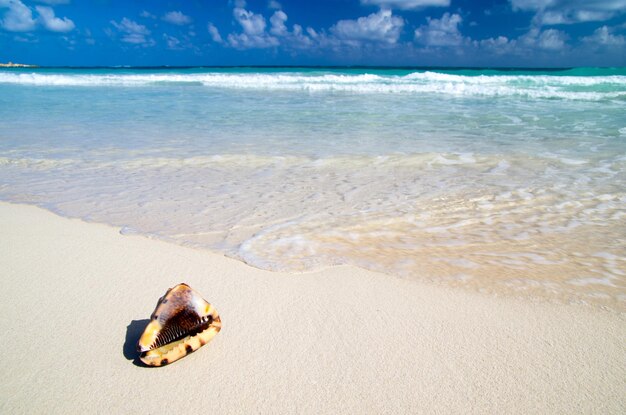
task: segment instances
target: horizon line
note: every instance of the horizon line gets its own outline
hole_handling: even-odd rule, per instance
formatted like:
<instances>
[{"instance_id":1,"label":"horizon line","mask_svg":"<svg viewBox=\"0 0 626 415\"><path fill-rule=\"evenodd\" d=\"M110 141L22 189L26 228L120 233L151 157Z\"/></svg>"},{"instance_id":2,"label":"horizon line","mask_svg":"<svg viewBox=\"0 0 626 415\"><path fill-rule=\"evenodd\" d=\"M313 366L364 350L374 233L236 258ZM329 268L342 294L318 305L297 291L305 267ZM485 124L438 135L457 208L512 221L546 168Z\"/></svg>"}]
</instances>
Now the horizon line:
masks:
<instances>
[{"instance_id":1,"label":"horizon line","mask_svg":"<svg viewBox=\"0 0 626 415\"><path fill-rule=\"evenodd\" d=\"M482 70L488 69L499 70L550 70L552 71L585 68L612 69L610 68L626 68L618 66L557 66L553 67L537 66L462 66L452 65L448 66L444 65L244 65L136 65L45 65L29 64L26 66L17 66L9 68L22 69L96 69L102 68L113 69L157 69L161 68L178 69L203 68L300 68L314 69L318 68L341 69L453 69L459 69Z\"/></svg>"}]
</instances>

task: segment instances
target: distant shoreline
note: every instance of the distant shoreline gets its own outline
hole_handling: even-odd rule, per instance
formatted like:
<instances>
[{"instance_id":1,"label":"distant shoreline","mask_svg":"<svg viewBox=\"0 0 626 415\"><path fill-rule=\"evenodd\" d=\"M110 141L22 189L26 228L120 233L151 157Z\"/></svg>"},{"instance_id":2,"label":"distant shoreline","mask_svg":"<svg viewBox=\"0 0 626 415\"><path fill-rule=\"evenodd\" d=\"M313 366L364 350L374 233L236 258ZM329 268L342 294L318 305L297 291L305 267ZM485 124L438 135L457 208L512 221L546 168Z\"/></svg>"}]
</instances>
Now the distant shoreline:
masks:
<instances>
[{"instance_id":1,"label":"distant shoreline","mask_svg":"<svg viewBox=\"0 0 626 415\"><path fill-rule=\"evenodd\" d=\"M0 63L0 67L17 68L36 68L39 66L35 65L27 64L23 64L17 63L10 62L6 63Z\"/></svg>"}]
</instances>

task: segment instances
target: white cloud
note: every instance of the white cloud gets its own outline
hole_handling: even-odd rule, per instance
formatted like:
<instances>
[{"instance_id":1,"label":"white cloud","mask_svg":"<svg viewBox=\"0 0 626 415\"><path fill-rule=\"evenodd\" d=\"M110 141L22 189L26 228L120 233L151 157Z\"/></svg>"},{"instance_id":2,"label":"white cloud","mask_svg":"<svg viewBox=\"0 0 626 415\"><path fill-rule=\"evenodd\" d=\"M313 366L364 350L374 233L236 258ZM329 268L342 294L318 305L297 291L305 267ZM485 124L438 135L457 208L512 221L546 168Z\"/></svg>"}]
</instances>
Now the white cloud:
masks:
<instances>
[{"instance_id":1,"label":"white cloud","mask_svg":"<svg viewBox=\"0 0 626 415\"><path fill-rule=\"evenodd\" d=\"M374 5L378 6L382 8L397 9L407 10L418 9L429 7L448 7L450 4L450 0L361 0L361 4L370 5Z\"/></svg>"},{"instance_id":2,"label":"white cloud","mask_svg":"<svg viewBox=\"0 0 626 415\"><path fill-rule=\"evenodd\" d=\"M610 19L619 14L626 12L626 0L510 0L513 10L520 11L528 11L535 12L533 23L537 25L548 25L571 24L594 21L604 21Z\"/></svg>"},{"instance_id":3,"label":"white cloud","mask_svg":"<svg viewBox=\"0 0 626 415\"><path fill-rule=\"evenodd\" d=\"M8 9L0 21L0 27L7 31L16 32L26 32L35 30L39 26L54 32L68 32L74 29L75 25L73 21L66 17L60 18L56 17L53 8L46 6L34 6L39 16L34 19L32 9L19 0L0 0L0 9ZM52 4L64 4L62 3L49 3Z\"/></svg>"},{"instance_id":4,"label":"white cloud","mask_svg":"<svg viewBox=\"0 0 626 415\"><path fill-rule=\"evenodd\" d=\"M36 0L37 2L52 5L58 5L69 4L70 2L70 0Z\"/></svg>"},{"instance_id":5,"label":"white cloud","mask_svg":"<svg viewBox=\"0 0 626 415\"><path fill-rule=\"evenodd\" d=\"M278 39L269 35L264 31L267 25L265 19L262 15L251 12L237 6L233 11L233 16L243 29L243 33L233 34L229 34L228 38L228 42L232 47L240 49L257 48L267 48L280 45Z\"/></svg>"},{"instance_id":6,"label":"white cloud","mask_svg":"<svg viewBox=\"0 0 626 415\"><path fill-rule=\"evenodd\" d=\"M490 53L500 55L510 53L514 50L517 42L514 40L510 40L504 36L497 36L499 37L484 39L474 43Z\"/></svg>"},{"instance_id":7,"label":"white cloud","mask_svg":"<svg viewBox=\"0 0 626 415\"><path fill-rule=\"evenodd\" d=\"M168 33L163 33L163 38L165 42L166 48L170 50L192 50L196 53L200 52L199 51L198 47L194 45L192 39L193 35L189 33L190 34L183 34L177 37L166 34Z\"/></svg>"},{"instance_id":8,"label":"white cloud","mask_svg":"<svg viewBox=\"0 0 626 415\"><path fill-rule=\"evenodd\" d=\"M612 18L615 14L615 12L594 10L564 10L562 11L545 11L547 12L537 14L534 20L539 24L544 25L574 24L577 23L595 21L604 21Z\"/></svg>"},{"instance_id":9,"label":"white cloud","mask_svg":"<svg viewBox=\"0 0 626 415\"><path fill-rule=\"evenodd\" d=\"M118 23L114 21L109 22L123 35L121 39L124 42L134 44L140 44L146 46L151 46L155 44L154 40L148 37L152 33L145 26L137 23L125 17Z\"/></svg>"},{"instance_id":10,"label":"white cloud","mask_svg":"<svg viewBox=\"0 0 626 415\"><path fill-rule=\"evenodd\" d=\"M557 52L568 50L568 36L562 31L554 29L543 29L539 26L533 24L528 32L516 38L511 39L505 36L500 36L479 40L474 40L463 35L460 29L464 19L458 14L444 13L440 19L427 18L428 23L415 29L415 41L433 48L429 53L442 53L436 49L442 47L445 53L452 53L469 57L474 56L481 59L486 56L500 56L517 57L525 60L535 57L547 58Z\"/></svg>"},{"instance_id":11,"label":"white cloud","mask_svg":"<svg viewBox=\"0 0 626 415\"><path fill-rule=\"evenodd\" d=\"M244 33L251 36L255 36L263 34L266 26L266 22L264 17L260 14L256 14L252 12L246 10L242 8L236 8L233 10L233 14L238 23L242 26Z\"/></svg>"},{"instance_id":12,"label":"white cloud","mask_svg":"<svg viewBox=\"0 0 626 415\"><path fill-rule=\"evenodd\" d=\"M84 30L85 38L85 42L90 45L94 45L96 43L92 36L92 32L88 29L86 29Z\"/></svg>"},{"instance_id":13,"label":"white cloud","mask_svg":"<svg viewBox=\"0 0 626 415\"><path fill-rule=\"evenodd\" d=\"M462 22L462 17L458 14L444 13L440 19L427 18L427 25L422 26L415 30L415 40L428 46L443 47L460 45L465 41L458 27Z\"/></svg>"},{"instance_id":14,"label":"white cloud","mask_svg":"<svg viewBox=\"0 0 626 415\"><path fill-rule=\"evenodd\" d=\"M140 17L144 18L155 19L156 19L156 16L153 14L145 10L144 10L140 13Z\"/></svg>"},{"instance_id":15,"label":"white cloud","mask_svg":"<svg viewBox=\"0 0 626 415\"><path fill-rule=\"evenodd\" d=\"M273 37L265 35L261 36L254 36L248 35L244 33L240 33L236 34L229 34L227 38L229 45L237 49L265 48L274 47L280 45L277 39Z\"/></svg>"},{"instance_id":16,"label":"white cloud","mask_svg":"<svg viewBox=\"0 0 626 415\"><path fill-rule=\"evenodd\" d=\"M566 45L567 36L564 32L554 29L541 30L539 27L532 27L528 32L519 38L519 42L521 46L532 49L537 48L545 50L554 51L563 49Z\"/></svg>"},{"instance_id":17,"label":"white cloud","mask_svg":"<svg viewBox=\"0 0 626 415\"><path fill-rule=\"evenodd\" d=\"M378 12L370 14L369 16L361 17L356 20L340 20L335 25L330 28L330 32L339 40L355 44L361 41L372 41L393 44L397 42L404 24L404 20L400 17L392 15L391 10L379 10Z\"/></svg>"},{"instance_id":18,"label":"white cloud","mask_svg":"<svg viewBox=\"0 0 626 415\"><path fill-rule=\"evenodd\" d=\"M30 33L25 33L22 35L15 35L13 39L18 42L27 43L37 43L40 41Z\"/></svg>"},{"instance_id":19,"label":"white cloud","mask_svg":"<svg viewBox=\"0 0 626 415\"><path fill-rule=\"evenodd\" d=\"M75 25L72 20L71 20L66 17L60 18L56 17L53 9L49 7L45 6L37 6L35 7L39 15L39 20L43 26L47 29L51 31L58 32L68 32L74 29Z\"/></svg>"},{"instance_id":20,"label":"white cloud","mask_svg":"<svg viewBox=\"0 0 626 415\"><path fill-rule=\"evenodd\" d=\"M595 30L591 36L581 38L584 43L591 43L604 46L622 46L626 44L626 40L625 36L621 35L615 35L611 33L613 31L605 25Z\"/></svg>"},{"instance_id":21,"label":"white cloud","mask_svg":"<svg viewBox=\"0 0 626 415\"><path fill-rule=\"evenodd\" d=\"M179 50L184 49L182 46L181 41L175 37L167 35L165 32L162 37L165 39L167 48L171 50Z\"/></svg>"},{"instance_id":22,"label":"white cloud","mask_svg":"<svg viewBox=\"0 0 626 415\"><path fill-rule=\"evenodd\" d=\"M233 16L242 28L242 32L229 34L227 38L227 44L232 47L239 49L282 47L288 50L301 49L310 49L316 45L313 35L317 36L317 33L311 28L307 28L306 31L298 24L294 24L291 31L286 24L288 18L287 14L281 10L276 10L269 19L269 30L266 17L238 7L233 10ZM208 29L214 41L220 43L222 38L216 30L211 29L212 24L209 24Z\"/></svg>"},{"instance_id":23,"label":"white cloud","mask_svg":"<svg viewBox=\"0 0 626 415\"><path fill-rule=\"evenodd\" d=\"M271 27L270 32L277 36L283 36L287 34L288 30L285 24L288 18L286 14L281 10L279 10L274 13L270 19Z\"/></svg>"},{"instance_id":24,"label":"white cloud","mask_svg":"<svg viewBox=\"0 0 626 415\"><path fill-rule=\"evenodd\" d=\"M568 21L563 13L559 11L547 11L537 15L533 20L536 23L542 25L551 25L566 24Z\"/></svg>"},{"instance_id":25,"label":"white cloud","mask_svg":"<svg viewBox=\"0 0 626 415\"><path fill-rule=\"evenodd\" d=\"M566 35L562 32L558 30L554 29L548 29L541 33L538 39L538 46L543 49L550 50L558 50L563 49L565 45Z\"/></svg>"},{"instance_id":26,"label":"white cloud","mask_svg":"<svg viewBox=\"0 0 626 415\"><path fill-rule=\"evenodd\" d=\"M0 9L8 8L0 22L0 26L5 30L13 32L27 32L35 29L37 24L36 20L32 17L32 11L29 7L25 5L19 0L0 0Z\"/></svg>"},{"instance_id":27,"label":"white cloud","mask_svg":"<svg viewBox=\"0 0 626 415\"><path fill-rule=\"evenodd\" d=\"M130 34L126 34L122 37L122 41L126 43L136 44L147 45L151 45L154 43L149 39L148 39L143 35L142 35L135 33L128 33Z\"/></svg>"},{"instance_id":28,"label":"white cloud","mask_svg":"<svg viewBox=\"0 0 626 415\"><path fill-rule=\"evenodd\" d=\"M134 33L144 35L149 35L151 34L150 30L146 28L146 26L137 23L125 17L118 23L114 21L110 23L120 31L126 33Z\"/></svg>"},{"instance_id":29,"label":"white cloud","mask_svg":"<svg viewBox=\"0 0 626 415\"><path fill-rule=\"evenodd\" d=\"M470 42L471 45L480 49L477 53L482 54L518 56L527 59L549 59L557 52L567 51L569 47L567 42L568 36L565 32L554 29L543 29L539 26L534 25L527 32L517 38L512 39L502 36Z\"/></svg>"},{"instance_id":30,"label":"white cloud","mask_svg":"<svg viewBox=\"0 0 626 415\"><path fill-rule=\"evenodd\" d=\"M270 33L280 38L282 44L289 49L308 49L314 45L312 38L308 36L300 25L294 24L291 32L284 23L288 20L288 16L281 10L279 10L274 13L270 19L271 26ZM307 32L311 31L316 32L311 28L307 28Z\"/></svg>"},{"instance_id":31,"label":"white cloud","mask_svg":"<svg viewBox=\"0 0 626 415\"><path fill-rule=\"evenodd\" d=\"M542 10L559 2L559 0L509 0L514 10L531 11L535 11Z\"/></svg>"},{"instance_id":32,"label":"white cloud","mask_svg":"<svg viewBox=\"0 0 626 415\"><path fill-rule=\"evenodd\" d=\"M269 0L268 3L268 8L270 9L277 10L281 10L282 8L282 4L275 0ZM244 5L243 7L245 7Z\"/></svg>"},{"instance_id":33,"label":"white cloud","mask_svg":"<svg viewBox=\"0 0 626 415\"><path fill-rule=\"evenodd\" d=\"M299 49L308 49L313 46L314 42L313 37L316 33L312 28L308 27L306 31L307 31L308 35L304 33L303 29L299 24L294 24L289 40L289 45L294 48Z\"/></svg>"},{"instance_id":34,"label":"white cloud","mask_svg":"<svg viewBox=\"0 0 626 415\"><path fill-rule=\"evenodd\" d=\"M207 26L207 29L212 38L213 42L219 43L223 43L223 40L217 28L210 22L209 22Z\"/></svg>"},{"instance_id":35,"label":"white cloud","mask_svg":"<svg viewBox=\"0 0 626 415\"><path fill-rule=\"evenodd\" d=\"M77 42L76 41L73 37L71 38L67 36L62 36L62 39L65 40L66 44L66 47L70 50L74 50Z\"/></svg>"},{"instance_id":36,"label":"white cloud","mask_svg":"<svg viewBox=\"0 0 626 415\"><path fill-rule=\"evenodd\" d=\"M188 16L179 11L170 11L163 16L162 19L167 22L176 25L181 25L179 26L186 25L191 23L192 19Z\"/></svg>"}]
</instances>

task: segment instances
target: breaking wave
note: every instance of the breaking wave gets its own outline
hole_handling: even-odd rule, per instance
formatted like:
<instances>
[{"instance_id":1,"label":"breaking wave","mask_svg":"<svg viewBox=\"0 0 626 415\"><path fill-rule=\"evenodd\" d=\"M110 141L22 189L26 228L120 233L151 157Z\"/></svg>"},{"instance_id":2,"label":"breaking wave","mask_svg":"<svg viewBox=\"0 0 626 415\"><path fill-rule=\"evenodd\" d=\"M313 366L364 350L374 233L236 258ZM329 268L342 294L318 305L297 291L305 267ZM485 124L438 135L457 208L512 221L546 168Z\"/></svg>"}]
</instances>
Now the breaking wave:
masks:
<instances>
[{"instance_id":1,"label":"breaking wave","mask_svg":"<svg viewBox=\"0 0 626 415\"><path fill-rule=\"evenodd\" d=\"M601 100L626 100L626 75L594 76L512 75L482 75L472 76L433 72L414 72L403 75L364 73L360 74L333 72L224 73L218 72L185 73L175 72L143 72L117 73L113 71L100 73L33 71L29 72L0 72L0 83L7 84L42 86L64 86L87 87L112 86L120 87L189 86L227 89L322 92L426 94L438 94L454 96L500 97L512 96L544 99Z\"/></svg>"}]
</instances>

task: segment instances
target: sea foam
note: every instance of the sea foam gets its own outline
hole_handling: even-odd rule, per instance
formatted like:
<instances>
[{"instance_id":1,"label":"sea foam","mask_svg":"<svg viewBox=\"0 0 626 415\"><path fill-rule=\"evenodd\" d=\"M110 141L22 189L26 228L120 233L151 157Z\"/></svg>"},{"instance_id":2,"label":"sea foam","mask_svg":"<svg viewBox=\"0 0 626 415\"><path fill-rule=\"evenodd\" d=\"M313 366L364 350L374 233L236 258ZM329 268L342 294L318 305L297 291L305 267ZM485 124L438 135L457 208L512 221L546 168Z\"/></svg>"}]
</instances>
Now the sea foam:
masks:
<instances>
[{"instance_id":1,"label":"sea foam","mask_svg":"<svg viewBox=\"0 0 626 415\"><path fill-rule=\"evenodd\" d=\"M296 91L330 91L360 93L370 93L439 94L455 96L484 96L488 97L503 96L556 99L592 100L626 99L626 76L619 75L582 77L541 75L489 75L469 76L430 72L416 72L405 75L310 73L197 73L156 72L150 73L121 73L111 72L96 74L36 72L21 73L0 71L0 83L39 86L70 86L93 87L113 86L140 87L171 84L178 86L182 85L229 89L248 89Z\"/></svg>"}]
</instances>

